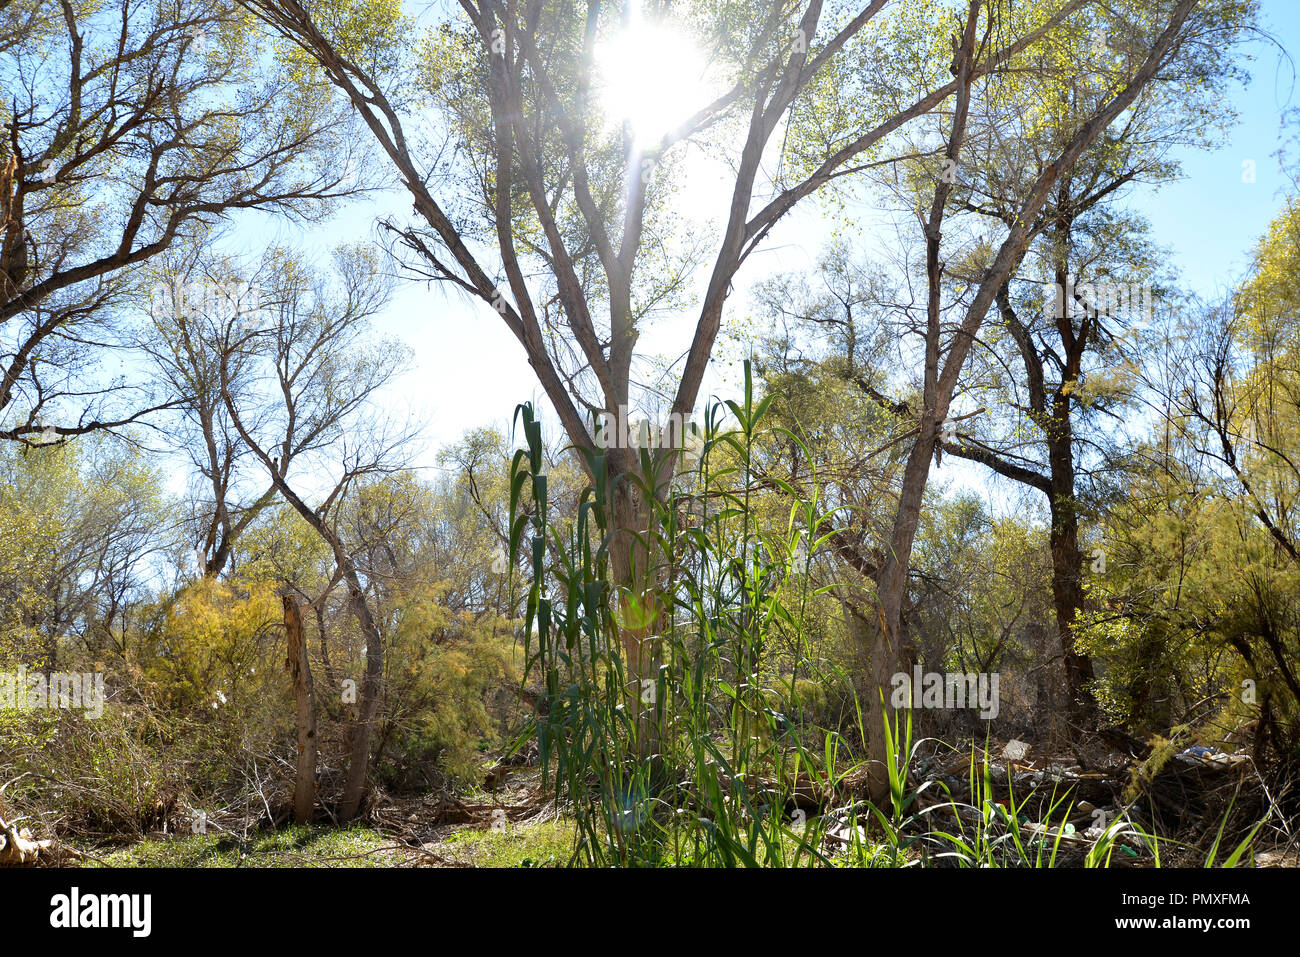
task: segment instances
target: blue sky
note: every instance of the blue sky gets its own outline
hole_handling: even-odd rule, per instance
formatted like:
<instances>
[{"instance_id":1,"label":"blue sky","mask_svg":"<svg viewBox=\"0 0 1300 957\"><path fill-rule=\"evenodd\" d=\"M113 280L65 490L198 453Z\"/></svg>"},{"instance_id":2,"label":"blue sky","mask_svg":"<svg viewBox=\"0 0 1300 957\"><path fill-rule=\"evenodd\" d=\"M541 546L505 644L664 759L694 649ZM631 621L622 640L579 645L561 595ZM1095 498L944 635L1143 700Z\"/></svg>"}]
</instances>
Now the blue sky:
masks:
<instances>
[{"instance_id":1,"label":"blue sky","mask_svg":"<svg viewBox=\"0 0 1300 957\"><path fill-rule=\"evenodd\" d=\"M1133 204L1151 220L1154 240L1171 251L1173 263L1188 288L1201 293L1211 293L1237 278L1248 262L1251 247L1276 215L1291 184L1282 174L1276 153L1283 140L1281 121L1283 111L1300 103L1300 81L1290 57L1300 58L1300 0L1263 0L1261 25L1275 38L1277 44L1253 43L1252 83L1236 91L1232 103L1240 118L1227 143L1212 152L1182 152L1184 178L1155 192L1138 193ZM1255 164L1256 182L1243 181L1244 164L1249 160Z\"/></svg>"},{"instance_id":2,"label":"blue sky","mask_svg":"<svg viewBox=\"0 0 1300 957\"><path fill-rule=\"evenodd\" d=\"M1263 26L1278 42L1252 44L1251 83L1232 92L1232 105L1241 117L1223 145L1212 152L1182 151L1183 178L1156 191L1145 188L1135 192L1130 201L1151 220L1153 240L1169 251L1170 262L1185 289L1210 294L1234 281L1246 265L1251 247L1280 209L1288 186L1275 155L1282 142L1281 112L1300 101L1295 68L1288 55L1300 54L1300 0L1263 0ZM416 457L419 464L431 467L437 447L456 440L468 428L490 424L507 427L515 404L530 399L542 404L542 394L520 348L491 309L406 280L377 324L380 332L403 339L412 349L412 368L391 391L390 410L395 417L412 415L425 423L425 446ZM741 276L730 309L743 309L743 288L769 270L793 268L816 259L816 211L801 213L772 237L770 253L756 255ZM394 196L381 204L362 204L348 210L326 230L290 236L285 226L278 229L284 239L295 238L321 247L341 239L358 240L372 234L372 225L379 210L388 205L400 217L410 211L404 196ZM672 356L689 342L690 317L685 315L645 341ZM729 391L735 370L717 369L706 384L706 390ZM1254 162L1254 182L1244 181L1244 162Z\"/></svg>"}]
</instances>

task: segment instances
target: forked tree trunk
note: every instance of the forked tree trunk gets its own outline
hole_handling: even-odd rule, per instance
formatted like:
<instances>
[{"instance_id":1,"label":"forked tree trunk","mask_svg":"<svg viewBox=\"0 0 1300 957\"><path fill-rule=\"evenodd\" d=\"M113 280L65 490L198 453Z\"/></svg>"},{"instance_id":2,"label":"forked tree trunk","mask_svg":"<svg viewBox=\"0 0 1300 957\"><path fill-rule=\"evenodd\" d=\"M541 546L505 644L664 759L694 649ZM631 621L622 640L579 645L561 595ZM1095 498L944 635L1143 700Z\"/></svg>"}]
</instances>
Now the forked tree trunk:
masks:
<instances>
[{"instance_id":1,"label":"forked tree trunk","mask_svg":"<svg viewBox=\"0 0 1300 957\"><path fill-rule=\"evenodd\" d=\"M330 547L335 559L337 574L347 587L350 607L357 619L361 636L366 643L367 661L361 696L360 711L351 739L349 768L341 798L340 816L345 821L352 820L359 811L369 770L370 746L374 719L379 705L383 667L382 637L371 611L355 565L350 557L338 532L287 483L282 461L269 455L249 433L229 392L228 371L223 357L221 376L223 399L240 438L266 467L274 486L288 503ZM343 490L347 480L334 491Z\"/></svg>"},{"instance_id":2,"label":"forked tree trunk","mask_svg":"<svg viewBox=\"0 0 1300 957\"><path fill-rule=\"evenodd\" d=\"M296 704L297 753L294 795L294 821L299 824L310 823L316 796L315 779L318 749L313 677L311 673L300 605L295 595L286 592L283 597L287 646L286 668L291 676Z\"/></svg>"},{"instance_id":3,"label":"forked tree trunk","mask_svg":"<svg viewBox=\"0 0 1300 957\"><path fill-rule=\"evenodd\" d=\"M1077 130L1055 161L1043 168L966 312L958 332L952 337L942 366L939 361L938 282L943 270L938 260L941 221L948 190L943 182L936 189L935 202L927 227L927 273L930 283L929 322L926 341L926 364L922 416L917 428L917 438L907 462L887 555L878 577L878 599L881 618L880 640L871 655L874 686L888 694L887 689L903 658L901 621L911 555L939 425L946 419L965 360L996 295L1025 251L1031 225L1044 207L1049 191L1097 138L1128 107L1163 64L1196 3L1192 0L1179 0L1168 25L1150 49L1144 63L1126 87ZM888 781L879 762L883 715L878 726L874 715L878 708L870 708L868 722L876 741L871 743L875 760L869 780L870 797L878 804L888 798ZM969 90L969 62L977 4L972 4L962 51L956 64L962 73L962 90ZM947 155L955 162L960 144L964 102L959 98Z\"/></svg>"}]
</instances>

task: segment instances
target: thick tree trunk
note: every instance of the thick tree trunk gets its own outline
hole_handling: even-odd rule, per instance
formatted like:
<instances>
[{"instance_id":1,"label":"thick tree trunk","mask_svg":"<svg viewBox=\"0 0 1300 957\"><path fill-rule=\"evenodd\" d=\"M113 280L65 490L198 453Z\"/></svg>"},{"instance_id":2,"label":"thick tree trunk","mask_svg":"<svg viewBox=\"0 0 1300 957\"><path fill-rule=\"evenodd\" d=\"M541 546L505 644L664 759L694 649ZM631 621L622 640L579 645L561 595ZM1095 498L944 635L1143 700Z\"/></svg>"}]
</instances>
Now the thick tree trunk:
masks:
<instances>
[{"instance_id":1,"label":"thick tree trunk","mask_svg":"<svg viewBox=\"0 0 1300 957\"><path fill-rule=\"evenodd\" d=\"M1072 736L1094 724L1096 711L1090 685L1094 676L1091 658L1077 652L1074 625L1078 614L1084 606L1083 571L1083 556L1079 546L1078 516L1072 457L1072 439L1067 396L1057 395L1056 404L1057 427L1049 440L1051 526L1049 539L1052 561L1052 590L1059 642L1065 673L1068 709Z\"/></svg>"},{"instance_id":2,"label":"thick tree trunk","mask_svg":"<svg viewBox=\"0 0 1300 957\"><path fill-rule=\"evenodd\" d=\"M615 530L610 545L611 570L615 587L627 590L618 595L616 612L625 669L626 704L630 712L637 715L637 758L642 761L654 760L659 748L657 685L662 630L666 625L665 609L659 606L657 595L657 563L644 543L652 537L648 533L652 512L638 491L625 481L613 493L612 517Z\"/></svg>"},{"instance_id":3,"label":"thick tree trunk","mask_svg":"<svg viewBox=\"0 0 1300 957\"><path fill-rule=\"evenodd\" d=\"M296 705L297 751L294 796L294 821L300 824L309 823L312 817L316 794L315 781L317 758L317 732L315 710L314 688L300 606L296 596L286 592L283 596L287 645L286 667L292 679Z\"/></svg>"},{"instance_id":4,"label":"thick tree trunk","mask_svg":"<svg viewBox=\"0 0 1300 957\"><path fill-rule=\"evenodd\" d=\"M1065 357L1060 386L1052 393L1043 425L1047 446L1050 519L1049 541L1052 559L1052 593L1066 685L1069 737L1076 741L1081 731L1095 724L1095 705L1089 685L1093 677L1092 661L1076 651L1074 624L1084 604L1083 557L1079 547L1078 504L1076 492L1072 411L1072 396L1082 372L1083 357L1092 332L1091 317L1085 313L1076 332L1073 322L1069 265L1073 221L1063 213L1056 223L1054 276L1058 293L1057 325ZM1058 205L1064 209L1069 190L1066 180L1061 183L1062 200Z\"/></svg>"}]
</instances>

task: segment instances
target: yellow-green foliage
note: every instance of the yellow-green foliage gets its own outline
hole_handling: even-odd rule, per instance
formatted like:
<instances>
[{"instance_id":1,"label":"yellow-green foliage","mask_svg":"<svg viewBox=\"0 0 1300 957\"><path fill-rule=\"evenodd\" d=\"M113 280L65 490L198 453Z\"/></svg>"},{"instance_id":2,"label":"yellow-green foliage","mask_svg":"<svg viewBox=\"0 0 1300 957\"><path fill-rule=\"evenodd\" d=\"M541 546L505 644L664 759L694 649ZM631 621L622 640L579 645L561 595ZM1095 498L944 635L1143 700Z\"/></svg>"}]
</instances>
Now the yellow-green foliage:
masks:
<instances>
[{"instance_id":1,"label":"yellow-green foliage","mask_svg":"<svg viewBox=\"0 0 1300 957\"><path fill-rule=\"evenodd\" d=\"M486 572L498 539L477 520L478 507L468 508L456 487L433 488L408 474L391 476L360 486L346 521L354 535L384 541L384 547L365 554L366 567L376 593L372 603L384 641L385 661L377 762L379 774L396 787L423 786L432 770L469 783L480 782L485 751L495 746L501 717L488 709L495 692L517 682L513 624L500 614L505 575ZM345 676L360 680L359 636L344 637L334 663ZM476 489L488 510L506 493L504 483L486 476ZM468 456L484 449L473 442L459 448Z\"/></svg>"},{"instance_id":2,"label":"yellow-green foliage","mask_svg":"<svg viewBox=\"0 0 1300 957\"><path fill-rule=\"evenodd\" d=\"M282 649L283 611L275 587L269 582L252 582L241 586L202 578L186 585L162 604L145 650L144 671L163 697L179 707L205 706L219 712L223 707L237 713L283 691L276 658L277 649Z\"/></svg>"},{"instance_id":3,"label":"yellow-green foliage","mask_svg":"<svg viewBox=\"0 0 1300 957\"><path fill-rule=\"evenodd\" d=\"M494 689L518 682L511 623L490 614L477 619L467 612L454 612L439 603L436 588L410 597L402 604L395 633L391 636L387 672L388 706L399 728L397 745L406 753L435 760L438 766L453 777L468 782L481 778L482 753L497 740L499 730L487 708L487 698Z\"/></svg>"},{"instance_id":4,"label":"yellow-green foliage","mask_svg":"<svg viewBox=\"0 0 1300 957\"><path fill-rule=\"evenodd\" d=\"M114 585L129 589L142 555L159 544L158 530L167 522L157 472L145 464L137 451L117 445L111 439L86 437L58 445L24 449L12 443L0 443L0 667L20 661L35 663L64 645L72 606L80 606L80 625L89 627L94 616L94 583L105 580L105 566L113 566ZM93 622L105 631L114 629L114 622Z\"/></svg>"},{"instance_id":5,"label":"yellow-green foliage","mask_svg":"<svg viewBox=\"0 0 1300 957\"><path fill-rule=\"evenodd\" d=\"M51 576L60 536L62 505L76 484L75 457L65 449L36 450L21 458L11 446L0 450L0 596L0 663L12 660L39 637L36 625L48 603L48 593L39 586Z\"/></svg>"},{"instance_id":6,"label":"yellow-green foliage","mask_svg":"<svg viewBox=\"0 0 1300 957\"><path fill-rule=\"evenodd\" d=\"M1280 336L1293 348L1300 339L1300 329L1290 320L1300 302L1300 293L1297 289L1296 277L1300 275L1300 200L1292 196L1256 246L1250 278L1242 290L1241 304L1246 317L1246 325L1257 343Z\"/></svg>"},{"instance_id":7,"label":"yellow-green foliage","mask_svg":"<svg viewBox=\"0 0 1300 957\"><path fill-rule=\"evenodd\" d=\"M1151 752L1146 760L1134 766L1130 772L1130 778L1123 795L1124 802L1131 803L1137 800L1147 785L1151 783L1170 760L1183 749L1187 742L1188 726L1182 725L1172 729L1169 736L1155 735L1150 739Z\"/></svg>"},{"instance_id":8,"label":"yellow-green foliage","mask_svg":"<svg viewBox=\"0 0 1300 957\"><path fill-rule=\"evenodd\" d=\"M1219 718L1204 730L1209 739L1223 735L1255 713L1255 703L1272 690L1278 708L1289 699L1263 634L1265 628L1273 628L1284 654L1294 661L1297 618L1293 598L1300 586L1300 568L1280 551L1243 502L1210 492L1188 496L1166 475L1138 483L1127 500L1111 511L1105 535L1106 571L1087 577L1093 608L1082 616L1078 632L1081 649L1105 663L1105 671L1094 686L1099 701L1114 721L1154 727L1182 707L1218 694L1224 703ZM1241 694L1243 679L1257 682L1258 699L1248 699ZM1251 672L1242 656L1242 648L1251 651L1260 671ZM1160 715L1152 712L1156 700L1164 703Z\"/></svg>"},{"instance_id":9,"label":"yellow-green foliage","mask_svg":"<svg viewBox=\"0 0 1300 957\"><path fill-rule=\"evenodd\" d=\"M856 717L856 708L851 684L829 678L799 679L795 683L796 706L804 723L820 728L840 728L852 723Z\"/></svg>"}]
</instances>

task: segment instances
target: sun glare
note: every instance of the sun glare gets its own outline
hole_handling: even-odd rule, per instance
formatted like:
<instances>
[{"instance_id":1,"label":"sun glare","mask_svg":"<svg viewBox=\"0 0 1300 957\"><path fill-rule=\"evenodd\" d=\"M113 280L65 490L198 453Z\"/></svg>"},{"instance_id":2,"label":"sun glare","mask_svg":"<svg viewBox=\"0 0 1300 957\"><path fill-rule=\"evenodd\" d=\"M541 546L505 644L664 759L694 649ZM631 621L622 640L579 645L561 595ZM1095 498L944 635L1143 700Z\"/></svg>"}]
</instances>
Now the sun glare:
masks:
<instances>
[{"instance_id":1,"label":"sun glare","mask_svg":"<svg viewBox=\"0 0 1300 957\"><path fill-rule=\"evenodd\" d=\"M707 103L703 57L688 39L667 27L643 23L631 26L601 44L596 57L596 69L602 107L610 123L617 125L627 121L639 143L657 141Z\"/></svg>"}]
</instances>

